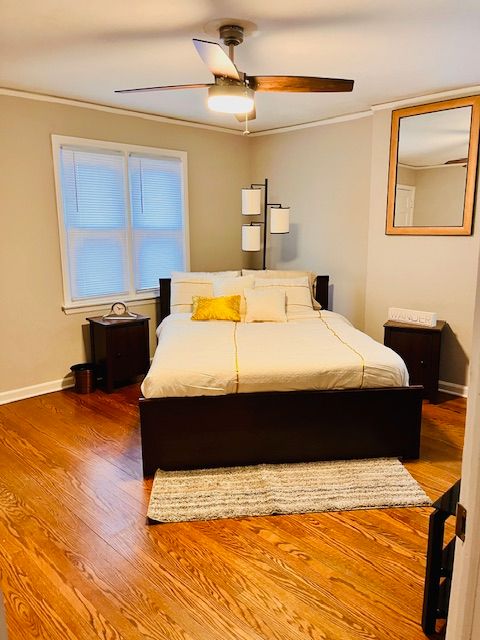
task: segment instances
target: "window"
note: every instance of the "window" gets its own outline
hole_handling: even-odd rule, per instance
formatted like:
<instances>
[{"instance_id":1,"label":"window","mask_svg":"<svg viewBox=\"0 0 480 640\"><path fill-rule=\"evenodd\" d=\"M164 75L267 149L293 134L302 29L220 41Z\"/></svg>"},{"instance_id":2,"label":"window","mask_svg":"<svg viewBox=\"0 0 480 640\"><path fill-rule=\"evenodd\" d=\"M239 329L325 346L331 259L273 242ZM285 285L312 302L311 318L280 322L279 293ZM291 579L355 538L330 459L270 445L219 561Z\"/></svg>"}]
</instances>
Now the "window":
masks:
<instances>
[{"instance_id":1,"label":"window","mask_svg":"<svg viewBox=\"0 0 480 640\"><path fill-rule=\"evenodd\" d=\"M171 271L188 269L188 232L185 195L186 153L173 151L52 136L58 204L65 302L64 309L104 304L118 298L131 301L153 297L158 289L158 277L169 277Z\"/></svg>"}]
</instances>

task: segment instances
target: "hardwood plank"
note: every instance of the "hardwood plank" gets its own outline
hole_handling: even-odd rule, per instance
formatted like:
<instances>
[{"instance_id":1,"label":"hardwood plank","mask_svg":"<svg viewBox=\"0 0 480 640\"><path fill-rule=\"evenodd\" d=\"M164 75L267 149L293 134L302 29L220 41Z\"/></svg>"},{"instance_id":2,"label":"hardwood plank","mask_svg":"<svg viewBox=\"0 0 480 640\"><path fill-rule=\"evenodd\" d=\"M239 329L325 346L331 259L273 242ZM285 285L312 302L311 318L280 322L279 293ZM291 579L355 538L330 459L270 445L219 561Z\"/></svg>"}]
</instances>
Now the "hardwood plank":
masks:
<instances>
[{"instance_id":1,"label":"hardwood plank","mask_svg":"<svg viewBox=\"0 0 480 640\"><path fill-rule=\"evenodd\" d=\"M241 523L228 521L221 532L217 532L213 544L223 547L225 556L233 562L250 562L250 573L256 569L256 580L264 584L263 590L277 591L283 601L295 601L294 607L300 611L303 619L308 620L314 611L313 626L320 615L323 629L327 630L329 637L341 637L354 630L361 637L399 638L397 634L404 630L400 607L396 610L397 617L386 612L394 604L401 588L392 580L392 585L378 579L380 560L364 581L367 594L365 603L360 596L362 579L359 571L352 571L350 559L343 556L341 547L336 559L329 544L306 548L303 541L294 547L295 551L293 555L280 551L276 545L266 544L264 535L259 539L257 527L262 526L245 518ZM382 585L379 601L383 600L382 624L370 617L367 621L362 611L370 602L375 583ZM274 538L275 524L278 518L268 520L264 528L270 541ZM277 539L284 545L290 539L282 529ZM385 596L386 587L398 586L393 595ZM392 635L387 626L390 617L396 630ZM238 531L238 538L232 542L232 530ZM294 517L283 517L282 522L290 521ZM250 529L250 535L244 537L245 529ZM324 560L324 554L329 554L329 563ZM340 581L339 574L345 576Z\"/></svg>"},{"instance_id":2,"label":"hardwood plank","mask_svg":"<svg viewBox=\"0 0 480 640\"><path fill-rule=\"evenodd\" d=\"M131 385L108 395L100 391L82 396L70 390L0 406L0 582L5 595L10 640L68 640L157 638L179 640L295 640L324 638L330 640L418 640L423 637L420 626L429 508L376 510L284 516L146 526L145 514L151 483L142 479L137 405L138 385ZM442 396L438 406L425 403L421 458L405 465L434 500L460 476L465 410L465 399Z\"/></svg>"},{"instance_id":3,"label":"hardwood plank","mask_svg":"<svg viewBox=\"0 0 480 640\"><path fill-rule=\"evenodd\" d=\"M217 561L217 557L212 557L204 572L198 561L199 548L197 543L193 544L195 560L191 563L185 555L178 524L155 527L148 527L141 529L127 528L117 534L111 541L115 549L140 568L144 574L148 574L152 582L160 589L165 580L170 580L172 591L185 606L191 606L193 595L195 610L202 620L209 620L211 626L206 637L210 637L214 630L219 632L221 638L244 639L258 639L262 637L244 621L242 617L238 617L239 611L235 598L230 598L225 587L225 573L219 583L213 580L210 573L212 568ZM172 535L168 530L173 529Z\"/></svg>"},{"instance_id":4,"label":"hardwood plank","mask_svg":"<svg viewBox=\"0 0 480 640\"><path fill-rule=\"evenodd\" d=\"M18 473L8 481L13 494L0 479L0 501L3 517L0 521L0 538L7 549L26 551L36 569L35 575L48 575L51 582L50 590L63 596L67 593L70 604L76 609L67 617L75 619L84 616L94 626L89 635L84 631L75 638L105 637L112 638L136 637L134 631L144 638L168 637L183 640L192 637L176 624L176 619L183 618L187 625L199 631L197 623L179 612L175 600L161 594L165 590L151 583L148 577L143 575L63 505L52 499L49 490L35 472L28 467L21 468L21 458L17 458ZM5 453L0 448L0 464L5 465ZM17 496L21 493L25 496L21 501ZM129 576L128 582L124 578L125 574ZM146 528L142 520L141 527ZM119 634L119 629L126 633Z\"/></svg>"},{"instance_id":5,"label":"hardwood plank","mask_svg":"<svg viewBox=\"0 0 480 640\"><path fill-rule=\"evenodd\" d=\"M222 603L227 607L231 615L248 622L250 630L246 637L265 638L325 638L324 632L316 629L305 617L299 617L296 607L288 608L288 593L283 591L279 594L273 589L271 584L263 579L263 571L258 575L253 568L242 562L230 562L218 549L211 539L204 540L196 527L190 536L188 530L182 530L182 525L162 525L160 535L152 531L152 541L155 545L156 555L168 553L172 560L172 570L186 578L195 574L197 592L210 594L211 607ZM123 543L130 547L130 540L126 537ZM129 532L125 531L120 536L128 536ZM285 636L286 627L289 631L289 635ZM213 533L211 538L215 539L217 535Z\"/></svg>"}]
</instances>

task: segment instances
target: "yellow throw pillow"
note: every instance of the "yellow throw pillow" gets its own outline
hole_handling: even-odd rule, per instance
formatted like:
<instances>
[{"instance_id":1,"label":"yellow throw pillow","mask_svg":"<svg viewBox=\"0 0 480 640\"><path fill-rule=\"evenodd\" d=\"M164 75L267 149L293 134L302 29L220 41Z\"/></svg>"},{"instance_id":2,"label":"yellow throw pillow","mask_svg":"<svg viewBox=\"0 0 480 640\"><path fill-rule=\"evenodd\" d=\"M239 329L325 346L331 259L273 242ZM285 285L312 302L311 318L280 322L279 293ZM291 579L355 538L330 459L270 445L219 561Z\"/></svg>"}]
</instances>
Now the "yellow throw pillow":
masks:
<instances>
[{"instance_id":1,"label":"yellow throw pillow","mask_svg":"<svg viewBox=\"0 0 480 640\"><path fill-rule=\"evenodd\" d=\"M232 296L209 297L195 296L193 299L193 312L191 318L193 320L227 320L237 322L241 322L240 311L241 295L230 295Z\"/></svg>"}]
</instances>

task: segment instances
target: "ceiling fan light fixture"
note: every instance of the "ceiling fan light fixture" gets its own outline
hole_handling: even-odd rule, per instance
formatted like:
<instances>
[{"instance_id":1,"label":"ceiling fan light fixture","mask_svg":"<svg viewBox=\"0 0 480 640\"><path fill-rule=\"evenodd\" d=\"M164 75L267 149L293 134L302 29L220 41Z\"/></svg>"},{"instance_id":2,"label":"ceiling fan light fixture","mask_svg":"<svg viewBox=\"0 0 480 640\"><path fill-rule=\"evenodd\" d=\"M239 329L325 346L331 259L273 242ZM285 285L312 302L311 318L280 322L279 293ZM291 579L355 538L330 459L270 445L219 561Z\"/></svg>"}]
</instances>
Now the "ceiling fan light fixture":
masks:
<instances>
[{"instance_id":1,"label":"ceiling fan light fixture","mask_svg":"<svg viewBox=\"0 0 480 640\"><path fill-rule=\"evenodd\" d=\"M245 114L250 112L254 107L254 94L253 90L246 86L241 84L231 84L227 85L215 85L210 87L208 91L208 100L207 102L209 109L217 112L235 114Z\"/></svg>"}]
</instances>

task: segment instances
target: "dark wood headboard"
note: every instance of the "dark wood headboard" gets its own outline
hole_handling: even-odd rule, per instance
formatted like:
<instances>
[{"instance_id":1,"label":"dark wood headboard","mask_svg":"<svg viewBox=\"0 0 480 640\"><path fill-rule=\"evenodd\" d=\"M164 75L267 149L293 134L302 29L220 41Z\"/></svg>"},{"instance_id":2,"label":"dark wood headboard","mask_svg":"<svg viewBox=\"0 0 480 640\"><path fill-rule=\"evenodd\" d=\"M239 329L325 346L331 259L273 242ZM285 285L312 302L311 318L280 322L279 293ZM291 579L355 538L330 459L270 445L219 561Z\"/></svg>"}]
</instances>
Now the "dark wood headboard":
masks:
<instances>
[{"instance_id":1,"label":"dark wood headboard","mask_svg":"<svg viewBox=\"0 0 480 640\"><path fill-rule=\"evenodd\" d=\"M166 317L170 314L171 278L159 278L159 295L157 313L158 324ZM324 309L329 309L329 277L328 275L316 276L315 298Z\"/></svg>"},{"instance_id":2,"label":"dark wood headboard","mask_svg":"<svg viewBox=\"0 0 480 640\"><path fill-rule=\"evenodd\" d=\"M315 294L315 298L319 303L323 309L329 310L329 276L327 275L316 276Z\"/></svg>"}]
</instances>

